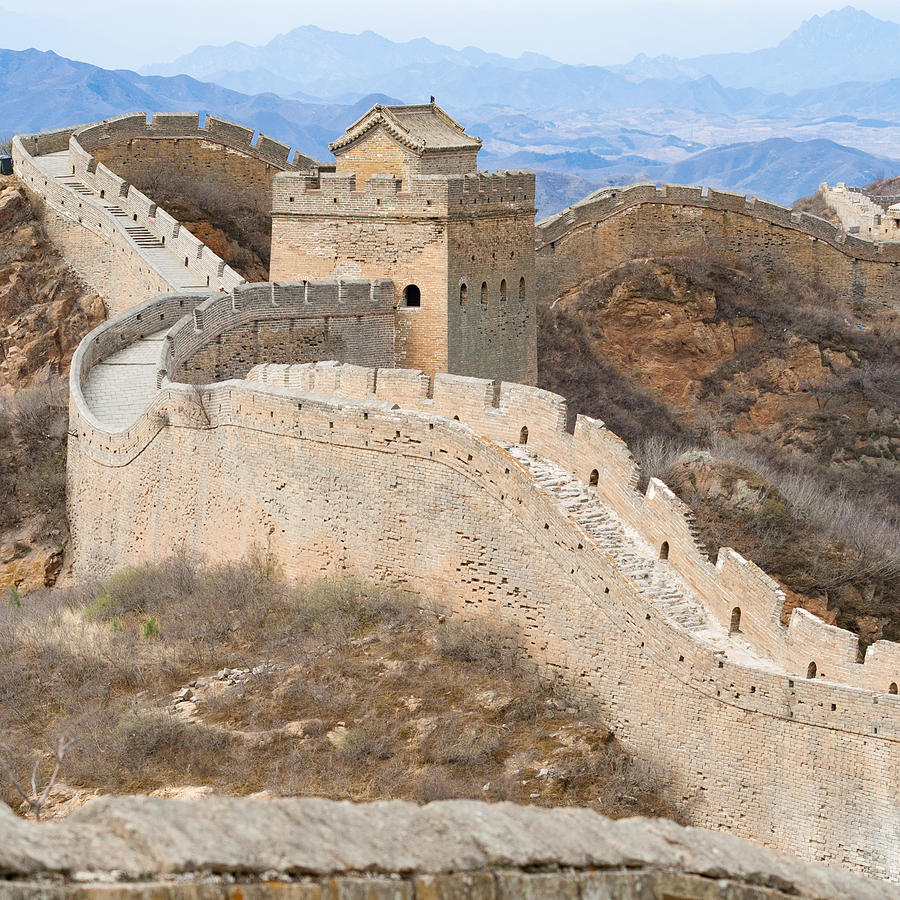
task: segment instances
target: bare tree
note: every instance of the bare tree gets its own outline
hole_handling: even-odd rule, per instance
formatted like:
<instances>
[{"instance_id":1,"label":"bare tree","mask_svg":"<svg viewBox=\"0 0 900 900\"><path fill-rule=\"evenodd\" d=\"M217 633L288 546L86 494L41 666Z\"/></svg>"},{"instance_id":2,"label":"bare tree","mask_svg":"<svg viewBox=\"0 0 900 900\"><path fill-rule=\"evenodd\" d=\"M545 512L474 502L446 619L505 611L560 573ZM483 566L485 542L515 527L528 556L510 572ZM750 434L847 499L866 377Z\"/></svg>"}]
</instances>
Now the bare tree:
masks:
<instances>
[{"instance_id":1,"label":"bare tree","mask_svg":"<svg viewBox=\"0 0 900 900\"><path fill-rule=\"evenodd\" d=\"M40 756L35 760L32 770L30 782L30 793L24 788L16 776L12 767L4 758L0 756L0 767L10 783L34 814L36 822L40 822L41 812L59 776L65 754L74 741L63 732L58 741L53 755L54 761L54 768L43 790L39 790L38 783L38 772L41 760Z\"/></svg>"}]
</instances>

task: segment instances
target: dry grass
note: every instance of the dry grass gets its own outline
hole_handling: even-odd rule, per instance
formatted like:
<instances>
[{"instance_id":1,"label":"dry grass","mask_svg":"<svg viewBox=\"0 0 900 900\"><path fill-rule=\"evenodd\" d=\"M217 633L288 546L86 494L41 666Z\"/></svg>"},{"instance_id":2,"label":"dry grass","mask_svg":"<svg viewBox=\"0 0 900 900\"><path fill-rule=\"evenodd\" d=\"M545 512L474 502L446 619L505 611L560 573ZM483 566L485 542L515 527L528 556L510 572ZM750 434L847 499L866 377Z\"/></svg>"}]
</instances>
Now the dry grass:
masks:
<instances>
[{"instance_id":1,"label":"dry grass","mask_svg":"<svg viewBox=\"0 0 900 900\"><path fill-rule=\"evenodd\" d=\"M896 537L900 520L900 480L896 476L896 418L900 413L900 366L896 365L900 326L896 317L859 310L850 300L790 269L769 271L746 260L740 265L701 251L680 256L629 261L583 287L579 294L539 311L539 385L569 397L572 418L577 410L603 420L627 441L642 467L642 488L652 475L668 482L696 511L703 540L712 553L721 545L735 546L820 610L824 605L835 613L838 623L871 638L900 639L900 554ZM661 361L648 357L645 331L636 327L630 363L614 365L604 354L605 313L615 290L624 285L649 304L658 299L661 313L695 295L715 296L715 313L708 319L695 318L696 328L744 328L740 347L700 381L689 410L675 406L665 393L642 385L644 359L650 372ZM708 451L733 485L748 479L759 484L759 504L751 511L731 506L730 496L709 494L694 485L690 472L673 475L673 464L690 449ZM796 347L812 347L823 361L835 356L851 364L819 380L800 382L794 391L775 381ZM773 426L765 407L759 421L751 414L761 397L784 405L784 418ZM677 385L678 357L661 360ZM624 322L610 323L620 344L627 338ZM670 289L673 282L682 286L678 300Z\"/></svg>"},{"instance_id":2,"label":"dry grass","mask_svg":"<svg viewBox=\"0 0 900 900\"><path fill-rule=\"evenodd\" d=\"M611 815L676 813L660 800L657 778L628 759L593 711L568 709L568 700L519 659L513 633L491 633L422 608L416 598L392 589L350 581L324 581L300 587L287 585L264 557L209 569L182 555L164 564L125 571L88 591L41 591L0 610L0 724L5 756L20 774L63 730L77 737L67 754L62 777L68 785L105 792L149 791L171 786L204 784L231 795L260 791L352 799L474 797L534 803L589 805ZM174 693L192 682L199 702L191 714L173 703ZM215 675L220 669L261 667L231 682ZM12 803L12 789L4 788L0 797Z\"/></svg>"},{"instance_id":3,"label":"dry grass","mask_svg":"<svg viewBox=\"0 0 900 900\"><path fill-rule=\"evenodd\" d=\"M0 402L0 490L3 494L3 502L0 506L0 529L11 528L28 518L39 522L42 528L65 529L65 469L67 410L64 380L55 379L45 385L19 391L8 405Z\"/></svg>"},{"instance_id":4,"label":"dry grass","mask_svg":"<svg viewBox=\"0 0 900 900\"><path fill-rule=\"evenodd\" d=\"M168 171L158 170L144 173L137 186L151 197L250 282L267 280L270 260L271 238L271 222L269 216L239 204L234 197L212 182L205 182Z\"/></svg>"}]
</instances>

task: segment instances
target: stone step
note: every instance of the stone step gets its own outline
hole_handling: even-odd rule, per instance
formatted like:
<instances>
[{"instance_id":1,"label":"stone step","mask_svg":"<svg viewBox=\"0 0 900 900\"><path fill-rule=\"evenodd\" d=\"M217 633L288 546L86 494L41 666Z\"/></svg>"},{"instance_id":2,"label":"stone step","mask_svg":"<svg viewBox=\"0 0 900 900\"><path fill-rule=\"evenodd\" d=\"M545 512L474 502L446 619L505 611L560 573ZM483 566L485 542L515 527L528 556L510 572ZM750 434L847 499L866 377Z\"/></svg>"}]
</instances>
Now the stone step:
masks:
<instances>
[{"instance_id":1,"label":"stone step","mask_svg":"<svg viewBox=\"0 0 900 900\"><path fill-rule=\"evenodd\" d=\"M537 482L569 516L573 518L601 549L613 556L618 568L632 579L641 591L665 617L691 631L711 633L712 626L704 609L685 595L683 590L674 582L672 573L660 567L658 560L637 546L617 518L596 493L548 460L539 457L519 445L504 445L506 450L530 472Z\"/></svg>"}]
</instances>

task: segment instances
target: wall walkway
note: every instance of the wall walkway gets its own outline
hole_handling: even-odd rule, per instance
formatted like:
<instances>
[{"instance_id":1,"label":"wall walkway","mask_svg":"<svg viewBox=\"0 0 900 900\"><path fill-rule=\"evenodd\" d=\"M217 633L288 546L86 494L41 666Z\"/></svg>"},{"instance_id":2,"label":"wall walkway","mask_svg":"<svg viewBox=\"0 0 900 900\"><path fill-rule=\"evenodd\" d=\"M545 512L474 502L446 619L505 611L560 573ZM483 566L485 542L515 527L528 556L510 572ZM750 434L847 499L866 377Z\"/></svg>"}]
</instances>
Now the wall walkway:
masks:
<instances>
[{"instance_id":1,"label":"wall walkway","mask_svg":"<svg viewBox=\"0 0 900 900\"><path fill-rule=\"evenodd\" d=\"M798 610L786 629L779 621L784 596L764 572L726 548L712 565L697 546L687 508L655 479L643 496L636 491L637 471L625 445L598 422L581 417L569 433L564 399L537 389L464 377L334 363L255 366L246 376L196 388L176 382L178 372L193 351L164 352L158 390L144 413L117 430L104 426L82 392L97 364L171 322L164 344L174 348L195 331L194 297L154 300L96 330L80 347L72 367L69 493L76 576L101 574L137 561L161 558L183 545L218 558L239 558L255 546L267 548L282 560L288 576L302 578L343 571L399 582L466 615L514 627L528 655L594 700L626 749L656 767L695 823L726 829L784 850L900 880L900 815L895 761L900 745L900 698L890 692L900 676L900 646L881 641L859 659L857 638ZM736 607L742 615L738 632L729 627ZM806 678L810 660L818 664L815 678Z\"/></svg>"},{"instance_id":2,"label":"wall walkway","mask_svg":"<svg viewBox=\"0 0 900 900\"><path fill-rule=\"evenodd\" d=\"M230 290L245 280L148 197L91 155L131 141L179 143L218 147L220 157L227 160L229 151L243 159L257 160L269 171L297 170L315 163L298 152L291 162L288 147L261 135L254 143L252 130L208 115L202 128L197 114L157 114L149 122L144 114L128 115L72 129L17 136L12 143L16 172L27 189L42 201L44 222L49 235L81 278L105 299L113 315L154 294L188 290Z\"/></svg>"}]
</instances>

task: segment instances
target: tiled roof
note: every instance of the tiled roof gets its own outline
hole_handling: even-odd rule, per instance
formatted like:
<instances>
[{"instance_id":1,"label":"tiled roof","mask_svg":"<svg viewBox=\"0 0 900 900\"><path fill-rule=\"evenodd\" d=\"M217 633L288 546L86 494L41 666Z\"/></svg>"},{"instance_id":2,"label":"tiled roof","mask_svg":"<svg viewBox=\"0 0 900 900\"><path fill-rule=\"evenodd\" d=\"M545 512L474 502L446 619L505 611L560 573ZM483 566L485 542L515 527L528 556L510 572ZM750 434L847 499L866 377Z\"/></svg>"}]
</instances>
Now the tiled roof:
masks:
<instances>
[{"instance_id":1,"label":"tiled roof","mask_svg":"<svg viewBox=\"0 0 900 900\"><path fill-rule=\"evenodd\" d=\"M481 145L481 140L466 134L463 128L434 103L421 105L399 106L375 106L347 129L347 133L330 145L331 152L339 152L354 143L380 124L400 143L419 154L433 150L478 149Z\"/></svg>"}]
</instances>

